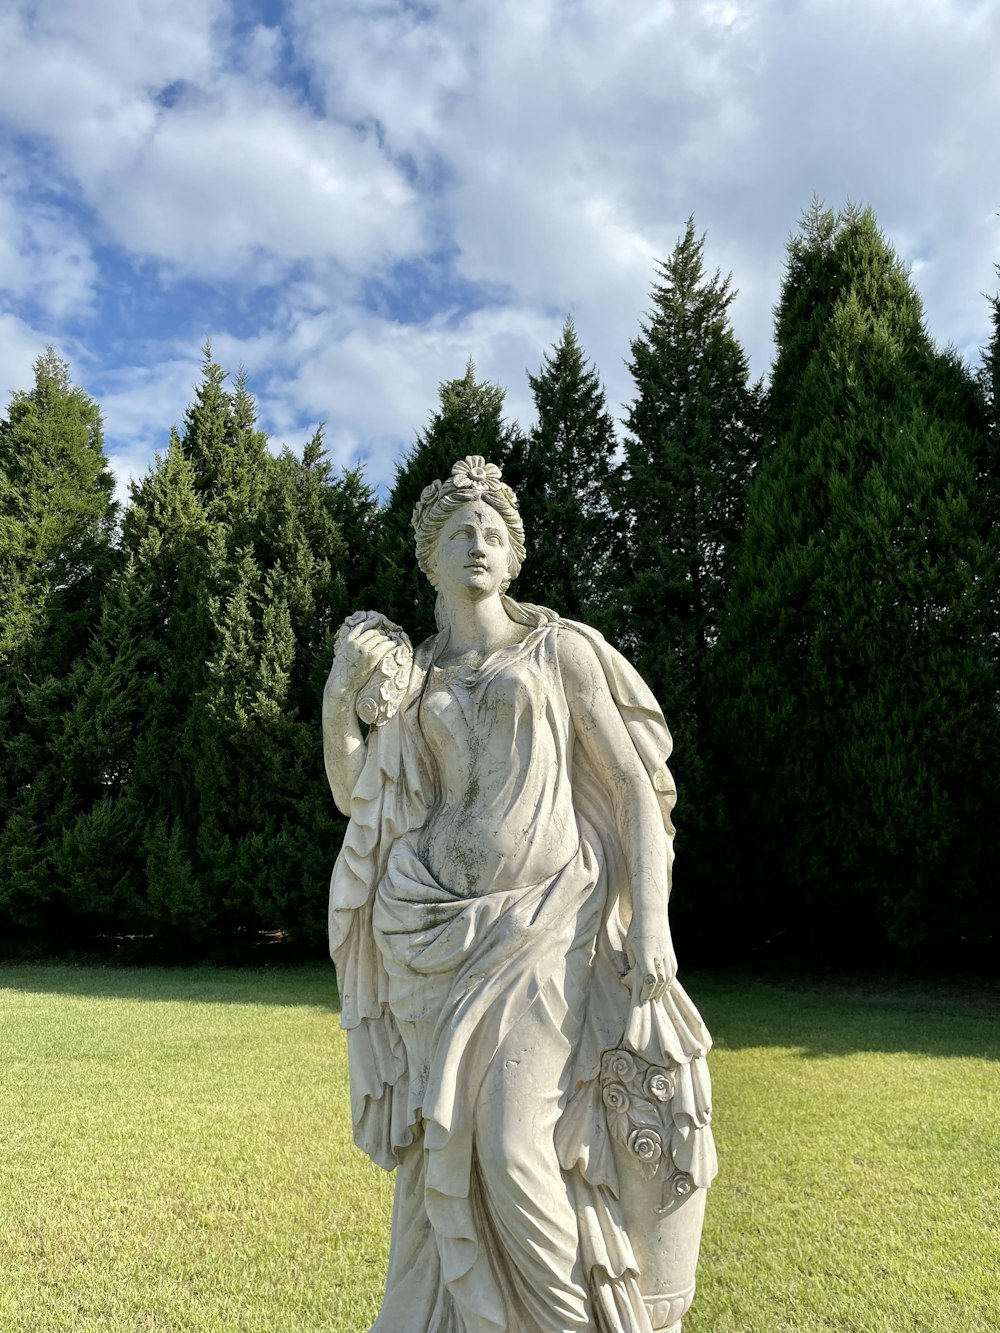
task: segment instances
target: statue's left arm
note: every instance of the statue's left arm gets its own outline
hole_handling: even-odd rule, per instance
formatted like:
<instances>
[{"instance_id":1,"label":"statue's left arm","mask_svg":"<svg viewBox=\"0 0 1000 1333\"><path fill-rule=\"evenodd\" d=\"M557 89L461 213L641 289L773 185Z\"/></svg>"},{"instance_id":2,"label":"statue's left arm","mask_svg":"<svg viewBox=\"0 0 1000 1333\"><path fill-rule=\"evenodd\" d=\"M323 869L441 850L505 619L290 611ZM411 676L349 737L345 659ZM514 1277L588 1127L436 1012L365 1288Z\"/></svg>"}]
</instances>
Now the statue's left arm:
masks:
<instances>
[{"instance_id":1,"label":"statue's left arm","mask_svg":"<svg viewBox=\"0 0 1000 1333\"><path fill-rule=\"evenodd\" d=\"M580 633L562 633L559 642L559 660L576 736L610 797L622 847L632 900L632 919L627 938L627 952L632 971L633 998L640 1003L663 997L675 979L677 966L668 917L669 869L672 854L660 809L647 769L638 755L594 649Z\"/></svg>"}]
</instances>

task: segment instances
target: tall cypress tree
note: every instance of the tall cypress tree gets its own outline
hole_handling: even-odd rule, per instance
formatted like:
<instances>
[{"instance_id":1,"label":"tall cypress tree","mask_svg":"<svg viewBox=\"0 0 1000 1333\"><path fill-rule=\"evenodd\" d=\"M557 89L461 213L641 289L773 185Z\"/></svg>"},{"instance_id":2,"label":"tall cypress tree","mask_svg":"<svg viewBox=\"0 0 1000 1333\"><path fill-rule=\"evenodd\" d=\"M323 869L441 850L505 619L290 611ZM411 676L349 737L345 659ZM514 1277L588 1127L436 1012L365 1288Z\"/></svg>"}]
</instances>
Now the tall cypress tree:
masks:
<instances>
[{"instance_id":1,"label":"tall cypress tree","mask_svg":"<svg viewBox=\"0 0 1000 1333\"><path fill-rule=\"evenodd\" d=\"M94 611L113 563L112 543L118 509L113 499L114 481L104 454L101 417L97 405L70 381L68 365L50 348L36 362L34 388L13 394L6 419L0 425L0 658L27 648L38 672L62 675L92 628Z\"/></svg>"},{"instance_id":2,"label":"tall cypress tree","mask_svg":"<svg viewBox=\"0 0 1000 1333\"><path fill-rule=\"evenodd\" d=\"M511 459L506 478L517 491L526 534L528 556L518 584L520 597L553 608L561 614L608 629L608 603L618 579L622 545L613 507L617 470L614 458L617 448L615 428L597 371L587 365L571 319L567 319L558 342L545 357L537 375L528 375L538 420Z\"/></svg>"},{"instance_id":3,"label":"tall cypress tree","mask_svg":"<svg viewBox=\"0 0 1000 1333\"><path fill-rule=\"evenodd\" d=\"M375 580L375 608L404 627L415 644L434 632L434 594L416 563L410 519L415 505L424 487L434 480L447 478L455 461L477 453L505 470L521 435L516 426L503 419L504 391L499 386L477 380L471 360L462 378L444 382L439 389L440 406L397 468L394 486L380 518L378 567Z\"/></svg>"},{"instance_id":4,"label":"tall cypress tree","mask_svg":"<svg viewBox=\"0 0 1000 1333\"><path fill-rule=\"evenodd\" d=\"M678 788L678 845L685 882L695 889L715 876L718 850L724 839L721 811L705 725L705 670L718 630L728 582L731 555L743 526L746 489L758 454L760 390L750 383L747 359L731 327L729 311L735 294L729 278L705 272L704 242L690 219L670 258L658 265L659 279L652 291L652 310L633 344L630 366L638 394L627 411L623 505L627 526L628 558L620 594L621 638L659 699L674 734ZM678 909L698 915L697 892L681 896Z\"/></svg>"},{"instance_id":5,"label":"tall cypress tree","mask_svg":"<svg viewBox=\"0 0 1000 1333\"><path fill-rule=\"evenodd\" d=\"M186 727L191 700L202 684L205 641L199 602L209 574L207 552L211 526L196 490L194 470L175 431L168 450L141 482L132 485L132 502L123 520L122 568L107 591L95 640L74 671L72 703L53 741L54 760L65 775L63 835L50 849L53 882L61 897L64 915L79 936L158 933L171 924L170 914L160 910L163 896L157 867L150 864L152 842L161 825L178 830L194 825L199 816L199 799L192 780L193 753Z\"/></svg>"},{"instance_id":6,"label":"tall cypress tree","mask_svg":"<svg viewBox=\"0 0 1000 1333\"><path fill-rule=\"evenodd\" d=\"M104 454L100 413L96 403L71 383L68 366L50 349L36 361L33 389L13 394L6 419L0 422L0 745L4 758L0 771L0 917L6 912L16 932L44 935L60 914L55 906L47 848L58 831L58 809L63 778L51 758L51 741L73 696L70 678L99 621L101 598L117 560L114 545L117 511L113 496L114 482Z\"/></svg>"},{"instance_id":7,"label":"tall cypress tree","mask_svg":"<svg viewBox=\"0 0 1000 1333\"><path fill-rule=\"evenodd\" d=\"M962 945L995 913L980 892L989 854L981 778L998 739L991 684L989 601L997 580L995 553L986 542L974 463L981 446L954 358L937 353L925 331L919 297L869 211L821 212L814 206L790 247L785 286L777 310L777 352L771 404L772 450L751 486L746 527L712 670L717 733L729 756L729 793L743 876L728 906L738 929L783 933L841 963L890 947L912 953Z\"/></svg>"},{"instance_id":8,"label":"tall cypress tree","mask_svg":"<svg viewBox=\"0 0 1000 1333\"><path fill-rule=\"evenodd\" d=\"M990 340L985 350L979 376L979 382L985 400L987 413L987 447L983 463L983 482L989 498L993 524L1000 527L1000 295L991 298L992 332Z\"/></svg>"},{"instance_id":9,"label":"tall cypress tree","mask_svg":"<svg viewBox=\"0 0 1000 1333\"><path fill-rule=\"evenodd\" d=\"M57 745L65 770L76 775L72 816L53 858L83 922L107 932L149 932L176 954L217 954L262 929L283 930L318 948L324 933L325 885L342 827L325 790L319 727L321 693L336 628L354 602L353 569L346 538L361 547L373 522L374 500L358 476L334 480L318 432L299 461L287 451L273 457L256 425L254 403L241 376L230 391L220 367L209 359L183 430L134 490L123 528L124 567L107 594L100 631L78 674L76 700Z\"/></svg>"}]
</instances>

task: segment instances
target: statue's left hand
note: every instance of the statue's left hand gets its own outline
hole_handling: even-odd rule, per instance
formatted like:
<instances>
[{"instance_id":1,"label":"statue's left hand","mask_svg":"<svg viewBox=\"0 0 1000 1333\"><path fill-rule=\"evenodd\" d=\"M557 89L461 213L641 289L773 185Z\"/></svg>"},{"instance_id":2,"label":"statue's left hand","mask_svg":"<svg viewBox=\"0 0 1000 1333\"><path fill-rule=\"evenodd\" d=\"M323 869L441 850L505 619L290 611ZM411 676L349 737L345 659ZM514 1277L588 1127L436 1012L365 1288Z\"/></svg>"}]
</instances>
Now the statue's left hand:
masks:
<instances>
[{"instance_id":1,"label":"statue's left hand","mask_svg":"<svg viewBox=\"0 0 1000 1333\"><path fill-rule=\"evenodd\" d=\"M660 930L645 930L634 928L629 932L625 951L631 968L624 979L631 987L634 1004L642 1004L664 998L677 976L677 961L668 927Z\"/></svg>"}]
</instances>

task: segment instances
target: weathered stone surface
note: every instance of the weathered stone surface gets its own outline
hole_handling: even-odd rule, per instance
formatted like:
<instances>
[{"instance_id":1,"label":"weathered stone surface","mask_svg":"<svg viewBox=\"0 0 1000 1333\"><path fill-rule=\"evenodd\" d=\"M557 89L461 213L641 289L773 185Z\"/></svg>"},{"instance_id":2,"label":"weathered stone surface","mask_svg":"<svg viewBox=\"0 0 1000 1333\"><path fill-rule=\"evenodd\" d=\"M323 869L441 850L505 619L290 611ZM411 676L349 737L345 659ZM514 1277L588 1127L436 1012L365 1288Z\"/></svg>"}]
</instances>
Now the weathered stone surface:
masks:
<instances>
[{"instance_id":1,"label":"weathered stone surface","mask_svg":"<svg viewBox=\"0 0 1000 1333\"><path fill-rule=\"evenodd\" d=\"M516 500L494 466L471 456L423 493L414 515L418 559L437 591L440 632L413 652L403 631L372 612L353 615L342 629L324 697L324 751L332 795L351 821L331 884L330 935L349 1043L355 1140L375 1161L397 1173L389 1275L376 1333L567 1333L574 1329L621 1333L676 1329L692 1298L706 1190L716 1171L706 1056L711 1038L678 981L667 911L673 853L670 738L659 708L639 676L595 631L505 596L525 554Z\"/></svg>"}]
</instances>

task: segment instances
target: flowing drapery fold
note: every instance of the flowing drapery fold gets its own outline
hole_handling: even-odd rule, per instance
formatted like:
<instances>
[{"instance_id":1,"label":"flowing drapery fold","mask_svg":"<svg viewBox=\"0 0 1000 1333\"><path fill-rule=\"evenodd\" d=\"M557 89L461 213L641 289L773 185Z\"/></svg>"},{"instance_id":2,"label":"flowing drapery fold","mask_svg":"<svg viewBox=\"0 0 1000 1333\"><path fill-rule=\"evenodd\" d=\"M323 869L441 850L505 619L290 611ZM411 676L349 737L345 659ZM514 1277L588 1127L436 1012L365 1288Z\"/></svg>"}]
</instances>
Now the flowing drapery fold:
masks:
<instances>
[{"instance_id":1,"label":"flowing drapery fold","mask_svg":"<svg viewBox=\"0 0 1000 1333\"><path fill-rule=\"evenodd\" d=\"M421 734L419 704L436 645L431 641L418 651L408 690L395 717L369 735L365 764L352 799L350 823L331 883L330 936L348 1039L355 1141L381 1167L399 1167L389 1279L378 1333L416 1326L415 1301L430 1333L560 1333L597 1326L604 1333L651 1333L620 1201L621 1188L599 1090L602 1055L622 1046L651 1064L677 1067L677 1091L671 1103L673 1161L698 1187L707 1186L717 1169L710 1125L710 1090L705 1059L711 1041L698 1012L677 983L662 1002L635 1007L626 984L625 936L632 910L611 799L579 746L572 752L572 794L580 835L578 851L556 874L537 884L504 884L470 899L435 881L419 853L419 837L436 797L434 770ZM559 677L558 636L582 635L594 650L614 702L656 794L672 850L674 788L667 764L671 742L659 708L638 674L595 631L507 600L508 614L530 628L524 651L534 653L547 690L546 716L572 733ZM519 1122L525 1107L535 1107L533 1124Z\"/></svg>"}]
</instances>

